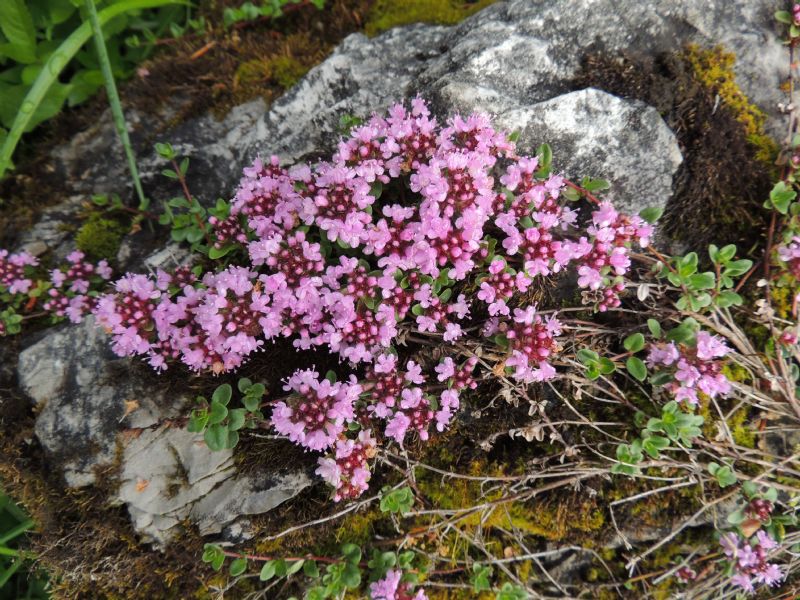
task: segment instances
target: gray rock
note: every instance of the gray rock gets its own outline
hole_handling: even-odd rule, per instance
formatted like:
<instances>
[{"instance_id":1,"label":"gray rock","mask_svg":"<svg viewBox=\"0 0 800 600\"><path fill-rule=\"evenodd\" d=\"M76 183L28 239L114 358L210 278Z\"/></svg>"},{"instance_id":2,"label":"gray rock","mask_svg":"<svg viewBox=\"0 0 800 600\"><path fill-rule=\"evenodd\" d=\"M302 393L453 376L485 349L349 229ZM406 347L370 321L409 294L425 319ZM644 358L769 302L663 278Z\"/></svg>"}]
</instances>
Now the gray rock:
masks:
<instances>
[{"instance_id":1,"label":"gray rock","mask_svg":"<svg viewBox=\"0 0 800 600\"><path fill-rule=\"evenodd\" d=\"M291 471L278 474L236 475L232 450L210 451L201 436L176 427L160 427L154 430L147 430L128 442L123 442L120 479L120 484L115 501L127 504L135 528L145 540L163 545L175 536L181 523L187 519L196 524L201 535L220 533L225 526L234 523L240 516L264 513L293 497L311 484L310 478L303 471ZM238 537L247 537L247 532L243 530L238 533Z\"/></svg>"},{"instance_id":2,"label":"gray rock","mask_svg":"<svg viewBox=\"0 0 800 600\"><path fill-rule=\"evenodd\" d=\"M258 99L233 108L221 121L210 114L189 120L166 130L156 138L151 137L154 123L168 121L175 109L168 106L164 115L144 115L134 109L126 109L126 118L137 158L138 167L146 195L153 200L163 200L181 193L177 183L164 177L161 172L166 166L164 160L156 155L153 144L158 141L169 141L180 155L191 157L190 174L191 192L204 204L211 204L220 196L227 197L241 174L242 149L248 146L265 111L264 100ZM64 174L67 190L74 194L119 194L124 197L133 198L132 186L123 149L116 135L110 114L107 110L91 128L79 134L67 144L58 147L52 152L56 169Z\"/></svg>"},{"instance_id":3,"label":"gray rock","mask_svg":"<svg viewBox=\"0 0 800 600\"><path fill-rule=\"evenodd\" d=\"M775 3L767 0L736 0L712 3L705 0L596 0L590 4L577 0L515 0L492 5L451 30L446 39L447 52L434 59L421 75L419 89L447 106L460 99L458 108L467 112L479 106L486 110L499 110L482 102L499 98L501 111L511 104L526 105L552 98L569 90L584 54L590 51L615 52L623 50L648 54L673 52L688 42L709 46L722 45L737 54L737 78L746 94L772 115L775 130L780 132L777 104L784 99L778 87L788 74L788 57L777 37L778 27L774 20ZM474 99L465 103L464 89L479 90Z\"/></svg>"},{"instance_id":4,"label":"gray rock","mask_svg":"<svg viewBox=\"0 0 800 600\"><path fill-rule=\"evenodd\" d=\"M242 149L244 155L250 161L258 154L265 156L276 154L286 161L294 161L309 154L330 151L338 139L339 119L346 114L363 117L382 111L397 100L413 95L417 89L417 79L432 58L440 55L449 28L421 25L392 30L372 40L361 34L354 34L347 37L324 62L312 69L294 88L275 102L259 123L250 140L250 146Z\"/></svg>"},{"instance_id":5,"label":"gray rock","mask_svg":"<svg viewBox=\"0 0 800 600\"><path fill-rule=\"evenodd\" d=\"M67 255L75 249L74 235L66 225L71 224L77 225L79 221L77 217L84 201L83 196L77 195L69 198L46 210L42 217L33 227L21 234L18 243L18 250L28 251L35 256L40 256L51 250L54 260L64 261Z\"/></svg>"},{"instance_id":6,"label":"gray rock","mask_svg":"<svg viewBox=\"0 0 800 600\"><path fill-rule=\"evenodd\" d=\"M561 171L568 177L575 179L584 176L608 179L614 183L607 196L621 209L634 214L649 206L665 206L672 192L672 179L683 159L675 137L655 109L640 102L628 101L592 88L566 94L529 107L513 109L500 113L495 122L509 131L520 131L521 150L533 153L538 143L550 140Z\"/></svg>"},{"instance_id":7,"label":"gray rock","mask_svg":"<svg viewBox=\"0 0 800 600\"><path fill-rule=\"evenodd\" d=\"M67 484L71 487L81 487L95 482L97 468L111 465L115 461L117 448L117 430L124 424L129 427L147 427L159 419L178 414L180 403L167 400L157 381L134 377L129 374L130 361L116 358L110 350L108 336L89 318L79 325L66 325L50 332L39 341L25 348L19 355L18 378L21 389L36 402L38 413L35 428L36 436L50 456L53 465L63 470ZM126 411L135 405L139 407L126 417Z\"/></svg>"}]
</instances>

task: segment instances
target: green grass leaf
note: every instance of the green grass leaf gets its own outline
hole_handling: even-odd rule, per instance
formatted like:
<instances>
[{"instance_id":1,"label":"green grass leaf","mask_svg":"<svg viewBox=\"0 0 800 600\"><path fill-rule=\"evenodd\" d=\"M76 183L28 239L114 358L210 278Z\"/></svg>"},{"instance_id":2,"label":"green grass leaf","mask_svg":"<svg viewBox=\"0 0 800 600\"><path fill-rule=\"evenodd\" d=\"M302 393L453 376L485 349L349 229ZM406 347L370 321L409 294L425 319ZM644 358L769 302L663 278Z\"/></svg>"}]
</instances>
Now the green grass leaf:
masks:
<instances>
[{"instance_id":1,"label":"green grass leaf","mask_svg":"<svg viewBox=\"0 0 800 600\"><path fill-rule=\"evenodd\" d=\"M4 48L4 53L17 62L27 64L36 61L36 35L32 18L24 0L3 0L2 7L0 11L0 29L10 43Z\"/></svg>"},{"instance_id":2,"label":"green grass leaf","mask_svg":"<svg viewBox=\"0 0 800 600\"><path fill-rule=\"evenodd\" d=\"M92 30L89 23L85 22L72 33L51 55L22 102L19 110L0 151L0 178L11 165L13 153L22 135L27 129L38 107L44 100L52 85L57 82L62 70L92 36ZM158 7L170 4L189 4L183 0L123 0L104 9L98 13L98 19L101 25L122 14L132 11Z\"/></svg>"}]
</instances>

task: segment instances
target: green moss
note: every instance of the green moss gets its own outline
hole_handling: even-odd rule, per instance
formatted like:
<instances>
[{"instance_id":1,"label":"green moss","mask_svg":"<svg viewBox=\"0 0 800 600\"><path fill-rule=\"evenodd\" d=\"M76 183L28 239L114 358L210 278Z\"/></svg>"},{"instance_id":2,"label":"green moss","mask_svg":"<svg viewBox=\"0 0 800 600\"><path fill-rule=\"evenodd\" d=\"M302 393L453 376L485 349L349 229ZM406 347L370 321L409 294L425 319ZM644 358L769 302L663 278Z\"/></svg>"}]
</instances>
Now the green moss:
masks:
<instances>
[{"instance_id":1,"label":"green moss","mask_svg":"<svg viewBox=\"0 0 800 600\"><path fill-rule=\"evenodd\" d=\"M576 534L595 532L605 526L605 515L593 501L578 502L544 501L538 499L510 502L497 507L487 515L481 511L476 511L458 521L458 526L464 530L470 531L480 526L484 532L499 528L518 531L526 535L541 537L554 541L568 537L575 538ZM450 510L464 509L501 498L499 493L481 497L480 482L461 479L449 480L443 486L439 476L432 476L426 473L419 477L417 482L419 489L430 499L431 504L441 509ZM469 469L472 474L501 475L500 471L487 466L483 461L474 461Z\"/></svg>"},{"instance_id":2,"label":"green moss","mask_svg":"<svg viewBox=\"0 0 800 600\"><path fill-rule=\"evenodd\" d=\"M126 229L122 224L115 220L104 218L99 214L93 213L77 232L75 240L77 248L93 259L101 259L114 260L120 247L121 241Z\"/></svg>"},{"instance_id":3,"label":"green moss","mask_svg":"<svg viewBox=\"0 0 800 600\"><path fill-rule=\"evenodd\" d=\"M703 49L695 45L689 45L685 56L695 73L696 78L703 84L714 91L733 113L738 121L744 125L749 142L756 148L756 158L771 164L778 151L778 146L765 132L766 114L751 103L736 83L734 68L735 55L718 46L712 49Z\"/></svg>"},{"instance_id":4,"label":"green moss","mask_svg":"<svg viewBox=\"0 0 800 600\"><path fill-rule=\"evenodd\" d=\"M309 67L293 57L289 56L280 56L272 60L272 66L273 78L277 84L286 89L290 88L309 71Z\"/></svg>"},{"instance_id":5,"label":"green moss","mask_svg":"<svg viewBox=\"0 0 800 600\"><path fill-rule=\"evenodd\" d=\"M341 525L336 531L335 536L336 542L338 546L347 543L353 543L362 547L374 539L374 524L384 516L377 507L375 507L365 512L357 512L349 515L342 520Z\"/></svg>"},{"instance_id":6,"label":"green moss","mask_svg":"<svg viewBox=\"0 0 800 600\"><path fill-rule=\"evenodd\" d=\"M494 0L480 0L471 3L457 0L377 0L370 11L364 28L367 35L374 36L394 27L416 23L426 23L442 25L453 25L496 1Z\"/></svg>"},{"instance_id":7,"label":"green moss","mask_svg":"<svg viewBox=\"0 0 800 600\"><path fill-rule=\"evenodd\" d=\"M234 88L238 93L262 94L270 91L270 84L278 86L284 90L291 88L301 78L307 73L310 68L308 64L290 55L272 55L266 58L252 59L242 63L237 69L234 78Z\"/></svg>"}]
</instances>

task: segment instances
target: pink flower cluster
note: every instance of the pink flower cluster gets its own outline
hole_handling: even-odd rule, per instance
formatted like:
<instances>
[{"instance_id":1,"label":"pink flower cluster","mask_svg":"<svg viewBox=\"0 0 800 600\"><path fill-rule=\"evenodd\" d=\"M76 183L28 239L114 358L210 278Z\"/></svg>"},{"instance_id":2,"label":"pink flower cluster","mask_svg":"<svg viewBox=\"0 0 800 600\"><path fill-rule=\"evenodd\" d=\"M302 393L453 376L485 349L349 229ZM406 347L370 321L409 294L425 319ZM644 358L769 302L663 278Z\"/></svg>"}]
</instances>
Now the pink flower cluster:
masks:
<instances>
[{"instance_id":1,"label":"pink flower cluster","mask_svg":"<svg viewBox=\"0 0 800 600\"><path fill-rule=\"evenodd\" d=\"M788 271L796 278L800 278L800 236L795 235L788 241L778 247L777 250L778 257L782 262L786 263Z\"/></svg>"},{"instance_id":2,"label":"pink flower cluster","mask_svg":"<svg viewBox=\"0 0 800 600\"><path fill-rule=\"evenodd\" d=\"M43 306L45 310L58 317L67 317L73 323L80 323L84 315L93 310L96 304L96 297L89 292L93 283L101 283L109 280L112 275L112 270L105 259L95 264L85 260L85 256L83 252L76 250L67 256L68 264L59 268L53 269L50 274L50 279L52 286L47 292L48 297Z\"/></svg>"},{"instance_id":3,"label":"pink flower cluster","mask_svg":"<svg viewBox=\"0 0 800 600\"><path fill-rule=\"evenodd\" d=\"M333 457L319 457L318 462L318 469L314 472L334 488L334 501L338 502L342 500L355 499L368 489L368 482L371 475L367 461L376 455L376 441L372 436L370 430L362 430L356 440L348 439L342 436L336 441L335 450Z\"/></svg>"},{"instance_id":4,"label":"pink flower cluster","mask_svg":"<svg viewBox=\"0 0 800 600\"><path fill-rule=\"evenodd\" d=\"M38 265L38 259L26 252L11 254L6 250L0 248L0 291L5 291L12 295L19 294L26 294L30 289L33 284L32 278L26 276L25 267Z\"/></svg>"},{"instance_id":5,"label":"pink flower cluster","mask_svg":"<svg viewBox=\"0 0 800 600\"><path fill-rule=\"evenodd\" d=\"M445 431L460 405L460 391L476 386L472 375L477 358L458 366L451 357L438 363L430 385L419 364L409 360L402 368L392 347L399 336L421 336L451 344L473 330L508 341L510 375L524 382L547 381L556 375L550 360L557 351L561 324L555 316L544 317L531 305L512 309L514 296L525 291L536 281L575 266L587 301L601 311L618 304L633 242L646 245L652 229L639 218L621 215L607 202L594 207L588 227L579 228L577 212L563 205L564 178L556 175L540 176L537 157L519 156L507 135L492 128L486 115L455 116L442 127L432 117L425 102L417 97L408 108L400 104L354 129L328 162L285 168L276 157L248 166L227 214L219 213L209 221L212 245L230 258L242 255L226 251L238 245L247 258L245 263L195 277L190 271L125 276L115 284L115 291L99 299L95 311L99 324L109 329L117 355L146 357L157 370L178 359L194 371L233 371L271 339L291 338L296 349L326 348L352 364L366 363L366 381L329 382L312 370L296 372L285 384L290 396L275 405L271 420L276 430L306 449L328 453L319 459L317 472L336 489L336 500L354 498L365 491L369 477L368 459L376 452L372 430L403 445L410 435L426 441L432 430ZM363 428L357 440L348 435L348 425L357 421ZM480 287L475 300L467 297L468 290ZM484 328L474 325L489 313Z\"/></svg>"},{"instance_id":6,"label":"pink flower cluster","mask_svg":"<svg viewBox=\"0 0 800 600\"><path fill-rule=\"evenodd\" d=\"M364 425L371 419L385 422L384 435L402 445L411 431L421 440L429 440L429 428L433 423L439 432L443 432L460 406L459 392L464 389L474 389L477 384L471 375L478 359L472 357L459 366L448 356L435 367L438 382L446 386L438 398L425 393L427 381L420 366L409 360L405 370L399 370L395 354L386 354L379 357L367 374L365 387L357 383L353 375L348 383L333 383L327 379L318 380L318 373L311 371L296 371L283 389L292 393L289 397L276 403L270 420L277 431L307 449L320 451L329 450L328 454L319 458L316 473L334 488L334 501L357 498L368 489L370 474L368 462L376 453L376 442L371 429L363 429L355 440L346 437L347 426L355 422Z\"/></svg>"},{"instance_id":7,"label":"pink flower cluster","mask_svg":"<svg viewBox=\"0 0 800 600\"><path fill-rule=\"evenodd\" d=\"M352 374L349 382L332 382L327 379L318 380L318 373L312 370L295 371L283 389L295 393L288 400L278 402L273 409L272 424L279 433L288 436L290 440L312 450L325 450L333 446L344 432L346 423L353 421L355 417L354 403L363 390Z\"/></svg>"},{"instance_id":8,"label":"pink flower cluster","mask_svg":"<svg viewBox=\"0 0 800 600\"><path fill-rule=\"evenodd\" d=\"M427 600L427 596L421 588L415 593L411 590L409 584L401 581L402 576L402 572L395 569L388 571L384 577L370 585L370 596L371 600Z\"/></svg>"},{"instance_id":9,"label":"pink flower cluster","mask_svg":"<svg viewBox=\"0 0 800 600\"><path fill-rule=\"evenodd\" d=\"M39 266L39 259L26 252L11 254L6 250L0 249L0 296L7 307L0 306L0 336L20 329L7 329L5 319L15 317L18 323L21 317L15 313L24 305L26 310L30 311L39 297L44 300L42 307L45 313L50 315L54 321L67 318L74 323L79 323L85 315L94 308L98 289L111 277L112 271L105 259L95 263L87 261L83 253L76 250L67 256L67 263L51 271L49 281L43 279L44 273L33 268Z\"/></svg>"},{"instance_id":10,"label":"pink flower cluster","mask_svg":"<svg viewBox=\"0 0 800 600\"><path fill-rule=\"evenodd\" d=\"M748 540L740 536L735 532L728 532L721 537L720 544L725 555L733 565L735 573L731 579L732 583L748 593L754 593L757 585L779 586L784 577L779 565L768 562L768 552L778 547L777 543L768 533L760 529Z\"/></svg>"},{"instance_id":11,"label":"pink flower cluster","mask_svg":"<svg viewBox=\"0 0 800 600\"><path fill-rule=\"evenodd\" d=\"M673 342L656 344L651 344L647 362L650 367L670 367L673 371L674 380L665 386L678 401L685 401L692 405L697 405L699 401L696 393L701 392L712 398L728 394L731 389L730 383L721 370L722 365L718 359L723 358L730 350L722 338L700 331L696 337L696 345L692 347L684 345L678 346Z\"/></svg>"},{"instance_id":12,"label":"pink flower cluster","mask_svg":"<svg viewBox=\"0 0 800 600\"><path fill-rule=\"evenodd\" d=\"M516 292L524 292L537 277L551 276L574 262L589 301L601 311L618 304L631 243L647 244L652 229L639 218L620 214L607 202L597 206L583 235L577 228L577 213L563 205L560 197L565 182L560 176L537 177L538 159L519 155L506 135L493 129L485 115L457 116L440 128L423 100L416 98L408 109L398 103L383 117L375 115L343 140L330 162L284 168L275 157L247 168L227 216L210 221L216 248L245 243L250 264L200 278L199 282L168 290L155 281L137 325L124 325L130 291L119 290L99 304L100 319L115 335L114 347L127 354L145 354L155 368L166 368L167 361L177 358L193 369L220 372L235 369L270 338L293 337L296 348L326 347L352 363L373 363L386 352L412 315L416 332L452 342L463 336L465 319L475 318L476 307L455 288L470 276L481 284L477 297L497 319L511 315L507 303ZM523 342L514 356L515 375L532 382L553 376L544 356L553 344L537 344L534 352ZM426 416L425 399L408 392L402 409ZM393 429L400 438L404 420L400 416ZM547 333L557 335L557 321L550 320Z\"/></svg>"}]
</instances>

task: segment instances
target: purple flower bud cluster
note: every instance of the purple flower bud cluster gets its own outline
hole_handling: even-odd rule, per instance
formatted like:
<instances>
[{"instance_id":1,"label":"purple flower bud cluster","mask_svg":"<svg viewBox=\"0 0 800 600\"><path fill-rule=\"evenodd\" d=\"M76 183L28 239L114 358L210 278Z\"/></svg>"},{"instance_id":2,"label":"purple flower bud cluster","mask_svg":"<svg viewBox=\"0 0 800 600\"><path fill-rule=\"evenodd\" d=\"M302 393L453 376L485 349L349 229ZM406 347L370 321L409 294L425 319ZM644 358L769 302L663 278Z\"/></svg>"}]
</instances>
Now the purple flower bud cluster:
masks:
<instances>
[{"instance_id":1,"label":"purple flower bud cluster","mask_svg":"<svg viewBox=\"0 0 800 600\"><path fill-rule=\"evenodd\" d=\"M333 500L337 502L357 498L368 489L368 482L371 476L367 459L374 458L376 451L376 441L371 435L371 430L362 430L355 441L341 436L336 442L333 457L319 457L318 462L318 469L314 472L335 489Z\"/></svg>"},{"instance_id":2,"label":"purple flower bud cluster","mask_svg":"<svg viewBox=\"0 0 800 600\"><path fill-rule=\"evenodd\" d=\"M67 256L68 265L61 268L53 269L50 274L50 279L52 286L47 293L48 297L42 306L45 310L58 317L66 317L73 323L80 323L84 315L93 310L96 304L96 297L88 294L92 283L99 283L107 281L112 277L112 270L105 259L95 264L86 261L84 253L76 250Z\"/></svg>"},{"instance_id":3,"label":"purple flower bud cluster","mask_svg":"<svg viewBox=\"0 0 800 600\"><path fill-rule=\"evenodd\" d=\"M67 256L67 263L50 271L49 281L43 279L44 273L36 269L39 265L39 259L26 252L11 254L6 250L0 248L0 293L3 303L9 305L4 314L14 314L23 304L26 311L30 311L39 298L43 298L42 309L55 320L67 318L74 323L79 323L85 314L89 313L95 307L98 288L104 287L105 282L111 278L113 272L105 259L95 263L85 260L85 254L76 250ZM7 334L6 323L0 318L0 336Z\"/></svg>"},{"instance_id":4,"label":"purple flower bud cluster","mask_svg":"<svg viewBox=\"0 0 800 600\"><path fill-rule=\"evenodd\" d=\"M26 294L30 289L33 284L32 278L26 277L25 270L25 266L34 266L38 265L38 259L26 252L11 254L6 250L0 248L0 288L2 288L10 294Z\"/></svg>"},{"instance_id":5,"label":"purple flower bud cluster","mask_svg":"<svg viewBox=\"0 0 800 600\"><path fill-rule=\"evenodd\" d=\"M721 371L722 365L719 359L727 355L730 349L720 337L701 331L697 333L695 346L677 345L673 342L665 343L651 344L647 360L649 367L668 367L675 379L664 386L678 401L684 401L696 406L699 401L697 393L701 392L712 398L728 394L731 390L730 382Z\"/></svg>"},{"instance_id":6,"label":"purple flower bud cluster","mask_svg":"<svg viewBox=\"0 0 800 600\"><path fill-rule=\"evenodd\" d=\"M734 571L731 582L746 592L751 594L755 592L755 587L759 585L778 586L782 582L784 575L779 565L768 562L769 551L777 548L778 544L769 534L760 528L749 540L734 532L728 532L721 537L720 544L725 555L732 564Z\"/></svg>"}]
</instances>

